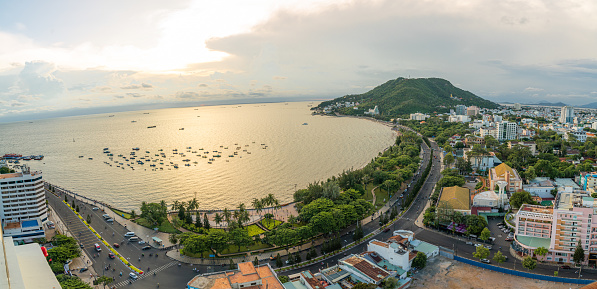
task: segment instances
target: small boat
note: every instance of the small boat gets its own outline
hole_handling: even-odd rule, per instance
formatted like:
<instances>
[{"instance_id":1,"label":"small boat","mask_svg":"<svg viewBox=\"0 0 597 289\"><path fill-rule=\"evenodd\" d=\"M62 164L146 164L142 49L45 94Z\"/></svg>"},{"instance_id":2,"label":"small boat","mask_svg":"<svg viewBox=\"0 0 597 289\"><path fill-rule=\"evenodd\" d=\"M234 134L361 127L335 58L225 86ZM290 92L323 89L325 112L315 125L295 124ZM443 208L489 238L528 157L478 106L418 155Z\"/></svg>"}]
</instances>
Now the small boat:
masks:
<instances>
[{"instance_id":1,"label":"small boat","mask_svg":"<svg viewBox=\"0 0 597 289\"><path fill-rule=\"evenodd\" d=\"M212 164L212 162L210 161L208 161L208 164Z\"/></svg>"},{"instance_id":2,"label":"small boat","mask_svg":"<svg viewBox=\"0 0 597 289\"><path fill-rule=\"evenodd\" d=\"M131 123L135 123L137 121L133 120L132 119Z\"/></svg>"},{"instance_id":3,"label":"small boat","mask_svg":"<svg viewBox=\"0 0 597 289\"><path fill-rule=\"evenodd\" d=\"M83 158L85 156L80 155L82 156L79 156L79 158Z\"/></svg>"},{"instance_id":4,"label":"small boat","mask_svg":"<svg viewBox=\"0 0 597 289\"><path fill-rule=\"evenodd\" d=\"M180 128L179 130L184 130L184 128Z\"/></svg>"},{"instance_id":5,"label":"small boat","mask_svg":"<svg viewBox=\"0 0 597 289\"><path fill-rule=\"evenodd\" d=\"M103 148L104 151L108 151L110 149L108 148Z\"/></svg>"},{"instance_id":6,"label":"small boat","mask_svg":"<svg viewBox=\"0 0 597 289\"><path fill-rule=\"evenodd\" d=\"M229 155L229 157L234 157L234 155Z\"/></svg>"},{"instance_id":7,"label":"small boat","mask_svg":"<svg viewBox=\"0 0 597 289\"><path fill-rule=\"evenodd\" d=\"M109 117L114 117L114 115L109 115Z\"/></svg>"},{"instance_id":8,"label":"small boat","mask_svg":"<svg viewBox=\"0 0 597 289\"><path fill-rule=\"evenodd\" d=\"M155 124L154 126L149 126L146 128L156 128Z\"/></svg>"},{"instance_id":9,"label":"small boat","mask_svg":"<svg viewBox=\"0 0 597 289\"><path fill-rule=\"evenodd\" d=\"M179 168L177 164L176 163L173 167L177 169Z\"/></svg>"},{"instance_id":10,"label":"small boat","mask_svg":"<svg viewBox=\"0 0 597 289\"><path fill-rule=\"evenodd\" d=\"M139 151L140 150L137 146L136 148L132 148L132 150Z\"/></svg>"},{"instance_id":11,"label":"small boat","mask_svg":"<svg viewBox=\"0 0 597 289\"><path fill-rule=\"evenodd\" d=\"M87 159L92 160L94 159L90 157L90 158Z\"/></svg>"},{"instance_id":12,"label":"small boat","mask_svg":"<svg viewBox=\"0 0 597 289\"><path fill-rule=\"evenodd\" d=\"M308 125L308 123L304 123L301 125Z\"/></svg>"},{"instance_id":13,"label":"small boat","mask_svg":"<svg viewBox=\"0 0 597 289\"><path fill-rule=\"evenodd\" d=\"M189 166L191 165L187 163L186 165L185 163L185 166Z\"/></svg>"}]
</instances>

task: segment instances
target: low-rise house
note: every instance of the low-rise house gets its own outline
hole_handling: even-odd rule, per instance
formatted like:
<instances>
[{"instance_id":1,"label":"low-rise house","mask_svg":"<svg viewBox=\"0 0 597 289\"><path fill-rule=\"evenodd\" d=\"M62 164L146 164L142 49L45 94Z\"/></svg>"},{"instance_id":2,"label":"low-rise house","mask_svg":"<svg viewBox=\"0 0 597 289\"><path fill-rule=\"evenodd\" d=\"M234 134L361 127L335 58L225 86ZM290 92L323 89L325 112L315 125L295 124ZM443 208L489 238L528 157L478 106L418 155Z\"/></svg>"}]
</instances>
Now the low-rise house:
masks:
<instances>
[{"instance_id":1,"label":"low-rise house","mask_svg":"<svg viewBox=\"0 0 597 289\"><path fill-rule=\"evenodd\" d=\"M244 262L237 265L238 269L229 271L209 273L198 275L196 276L187 283L187 289L238 289L242 288L259 289L284 289L275 272L268 264L258 266L254 266L252 262ZM312 287L307 287L307 289L323 289L323 286L318 288Z\"/></svg>"},{"instance_id":2,"label":"low-rise house","mask_svg":"<svg viewBox=\"0 0 597 289\"><path fill-rule=\"evenodd\" d=\"M466 216L471 214L470 194L469 189L456 186L451 187L444 187L441 192L438 203L438 210L440 211L445 208L459 212Z\"/></svg>"},{"instance_id":3,"label":"low-rise house","mask_svg":"<svg viewBox=\"0 0 597 289\"><path fill-rule=\"evenodd\" d=\"M342 269L347 271L354 275L359 279L367 283L379 285L382 281L390 277L395 277L391 273L383 269L362 257L362 256L352 254L338 261L338 266Z\"/></svg>"},{"instance_id":4,"label":"low-rise house","mask_svg":"<svg viewBox=\"0 0 597 289\"><path fill-rule=\"evenodd\" d=\"M510 167L504 163L503 163L495 167L490 169L489 175L490 184L490 188L494 189L498 181L504 181L507 183L506 187L506 191L511 193L516 192L522 189L522 178L518 174L516 170Z\"/></svg>"}]
</instances>

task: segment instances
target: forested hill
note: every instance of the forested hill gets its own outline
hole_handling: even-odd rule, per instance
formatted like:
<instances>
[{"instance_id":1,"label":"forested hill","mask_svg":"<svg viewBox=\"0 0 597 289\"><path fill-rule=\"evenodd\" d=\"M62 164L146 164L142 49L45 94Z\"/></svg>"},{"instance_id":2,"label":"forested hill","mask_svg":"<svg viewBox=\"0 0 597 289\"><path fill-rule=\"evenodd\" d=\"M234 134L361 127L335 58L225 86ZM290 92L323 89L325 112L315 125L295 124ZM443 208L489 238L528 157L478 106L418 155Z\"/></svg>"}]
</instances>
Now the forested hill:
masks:
<instances>
[{"instance_id":1,"label":"forested hill","mask_svg":"<svg viewBox=\"0 0 597 289\"><path fill-rule=\"evenodd\" d=\"M381 116L386 118L404 116L411 113L419 112L423 113L442 112L447 112L452 108L460 104L468 106L476 105L481 108L498 108L497 104L479 97L470 92L463 90L452 85L449 81L438 78L421 78L413 79L399 78L387 82L365 93L356 95L348 95L328 101L322 102L317 108L322 109L327 106L333 105L337 103L353 102L358 104L358 109L343 107L334 109L342 114L355 115L360 115L369 109L378 106Z\"/></svg>"}]
</instances>

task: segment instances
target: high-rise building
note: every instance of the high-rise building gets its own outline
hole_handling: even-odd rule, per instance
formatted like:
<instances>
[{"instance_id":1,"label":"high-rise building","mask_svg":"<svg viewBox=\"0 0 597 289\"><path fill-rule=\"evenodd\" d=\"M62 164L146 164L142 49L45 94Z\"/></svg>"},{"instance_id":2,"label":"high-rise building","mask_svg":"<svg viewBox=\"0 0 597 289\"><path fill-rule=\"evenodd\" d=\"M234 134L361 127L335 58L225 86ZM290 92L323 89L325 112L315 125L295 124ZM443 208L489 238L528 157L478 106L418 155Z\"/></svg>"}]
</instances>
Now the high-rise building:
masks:
<instances>
[{"instance_id":1,"label":"high-rise building","mask_svg":"<svg viewBox=\"0 0 597 289\"><path fill-rule=\"evenodd\" d=\"M497 136L497 140L499 141L512 140L517 138L518 129L518 125L515 123L506 121L496 122Z\"/></svg>"},{"instance_id":2,"label":"high-rise building","mask_svg":"<svg viewBox=\"0 0 597 289\"><path fill-rule=\"evenodd\" d=\"M480 110L479 107L475 106L471 106L467 108L466 113L467 116L474 116L478 114Z\"/></svg>"},{"instance_id":3,"label":"high-rise building","mask_svg":"<svg viewBox=\"0 0 597 289\"><path fill-rule=\"evenodd\" d=\"M565 106L561 108L560 122L563 123L573 123L574 121L574 108L570 106Z\"/></svg>"},{"instance_id":4,"label":"high-rise building","mask_svg":"<svg viewBox=\"0 0 597 289\"><path fill-rule=\"evenodd\" d=\"M456 111L456 115L466 115L467 109L468 108L464 105L457 105L456 108L455 113Z\"/></svg>"},{"instance_id":5,"label":"high-rise building","mask_svg":"<svg viewBox=\"0 0 597 289\"><path fill-rule=\"evenodd\" d=\"M521 110L521 104L519 103L515 103L514 106L514 110Z\"/></svg>"},{"instance_id":6,"label":"high-rise building","mask_svg":"<svg viewBox=\"0 0 597 289\"><path fill-rule=\"evenodd\" d=\"M44 191L44 184L41 172L30 172L29 168L24 165L21 172L17 173L0 174L0 219L5 237L12 237L15 241L45 237L43 225L47 220L48 216Z\"/></svg>"}]
</instances>

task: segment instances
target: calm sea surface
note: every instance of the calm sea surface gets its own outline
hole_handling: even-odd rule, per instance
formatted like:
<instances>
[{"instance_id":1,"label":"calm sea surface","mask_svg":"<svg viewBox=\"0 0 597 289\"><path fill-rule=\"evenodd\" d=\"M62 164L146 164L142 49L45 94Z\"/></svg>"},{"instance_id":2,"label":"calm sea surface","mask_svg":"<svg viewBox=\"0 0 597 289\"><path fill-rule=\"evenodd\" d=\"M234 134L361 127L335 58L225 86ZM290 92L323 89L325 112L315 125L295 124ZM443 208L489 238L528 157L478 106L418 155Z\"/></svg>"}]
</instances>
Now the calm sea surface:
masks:
<instances>
[{"instance_id":1,"label":"calm sea surface","mask_svg":"<svg viewBox=\"0 0 597 289\"><path fill-rule=\"evenodd\" d=\"M282 202L290 202L295 188L304 188L310 182L326 179L347 169L361 167L394 142L395 136L389 127L369 121L345 117L312 116L307 102L293 103L257 104L166 109L73 117L4 124L0 124L0 153L42 154L46 157L41 161L22 161L35 170L42 170L45 180L76 192L126 210L137 209L142 201L150 202L164 200L170 204L175 200L184 201L197 196L202 209L232 208L242 201L249 206L252 199L272 193ZM103 151L107 147L113 158ZM131 152L135 152L135 159L131 159Z\"/></svg>"}]
</instances>

